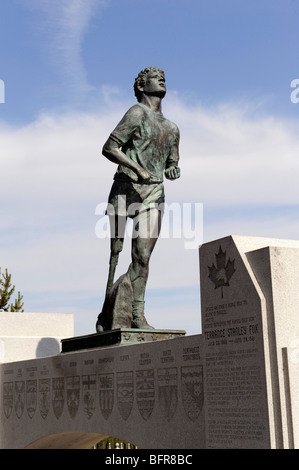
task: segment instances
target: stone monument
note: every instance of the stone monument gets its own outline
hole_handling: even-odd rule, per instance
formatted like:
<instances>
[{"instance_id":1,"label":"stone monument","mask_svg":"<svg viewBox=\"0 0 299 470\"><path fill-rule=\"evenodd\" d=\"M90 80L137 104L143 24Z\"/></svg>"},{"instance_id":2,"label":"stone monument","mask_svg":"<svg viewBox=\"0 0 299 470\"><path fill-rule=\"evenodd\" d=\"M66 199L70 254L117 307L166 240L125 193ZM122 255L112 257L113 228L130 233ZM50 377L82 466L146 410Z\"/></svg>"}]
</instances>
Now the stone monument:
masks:
<instances>
[{"instance_id":1,"label":"stone monument","mask_svg":"<svg viewBox=\"0 0 299 470\"><path fill-rule=\"evenodd\" d=\"M282 240L250 237L229 236L203 244L199 251L200 261L202 320L202 334L159 340L159 330L128 328L121 337L118 329L95 334L83 343L77 338L63 339L61 353L53 356L9 362L0 365L0 448L52 449L57 448L90 448L106 436L116 436L135 444L142 449L168 449L190 449L299 449L299 326L298 317L299 241ZM98 346L98 338L107 343ZM129 337L135 333L135 342Z\"/></svg>"},{"instance_id":2,"label":"stone monument","mask_svg":"<svg viewBox=\"0 0 299 470\"><path fill-rule=\"evenodd\" d=\"M174 180L180 177L179 160L179 128L163 116L161 109L161 103L166 93L165 76L161 68L149 67L140 72L134 83L134 90L138 103L130 108L110 135L103 148L103 155L118 166L108 200L107 214L109 217L111 233L111 251L105 301L96 325L97 333L122 328L155 329L148 324L144 314L144 301L150 258L160 232L163 214L164 194L163 178ZM122 251L127 218L133 218L132 250L131 248L132 261L127 272L114 283L115 272L120 252Z\"/></svg>"},{"instance_id":3,"label":"stone monument","mask_svg":"<svg viewBox=\"0 0 299 470\"><path fill-rule=\"evenodd\" d=\"M208 448L298 448L299 444L299 325L298 316L299 294L298 286L299 274L299 241L230 236L203 245L200 249L202 324L205 362L204 369L206 444Z\"/></svg>"}]
</instances>

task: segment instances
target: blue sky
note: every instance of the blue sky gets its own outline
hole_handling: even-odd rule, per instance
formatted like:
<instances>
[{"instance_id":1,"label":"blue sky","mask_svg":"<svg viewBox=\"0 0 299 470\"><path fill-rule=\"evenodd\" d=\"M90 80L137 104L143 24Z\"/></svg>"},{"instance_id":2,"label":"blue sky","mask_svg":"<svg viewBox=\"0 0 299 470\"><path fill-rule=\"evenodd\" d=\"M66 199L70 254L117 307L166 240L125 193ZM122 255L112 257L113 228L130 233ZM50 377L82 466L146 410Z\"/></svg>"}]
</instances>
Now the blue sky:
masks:
<instances>
[{"instance_id":1,"label":"blue sky","mask_svg":"<svg viewBox=\"0 0 299 470\"><path fill-rule=\"evenodd\" d=\"M165 69L168 92L162 106L165 116L178 124L181 132L181 180L166 183L167 202L203 204L203 242L231 234L298 239L299 219L298 193L299 105L291 101L291 81L299 78L298 55L298 33L299 3L295 0L138 0L0 0L0 79L5 85L5 102L0 104L1 212L0 251L1 267L10 270L17 289L24 295L25 311L74 313L76 335L93 333L95 321L103 300L109 252L109 240L96 237L97 206L106 201L115 167L101 156L101 147L128 107L134 104L133 83L138 71L151 64ZM200 333L200 314L198 249L186 250L181 239L160 239L153 255L146 301L148 319L155 327L186 329L188 334ZM129 245L119 265L119 274L126 270L129 258Z\"/></svg>"}]
</instances>

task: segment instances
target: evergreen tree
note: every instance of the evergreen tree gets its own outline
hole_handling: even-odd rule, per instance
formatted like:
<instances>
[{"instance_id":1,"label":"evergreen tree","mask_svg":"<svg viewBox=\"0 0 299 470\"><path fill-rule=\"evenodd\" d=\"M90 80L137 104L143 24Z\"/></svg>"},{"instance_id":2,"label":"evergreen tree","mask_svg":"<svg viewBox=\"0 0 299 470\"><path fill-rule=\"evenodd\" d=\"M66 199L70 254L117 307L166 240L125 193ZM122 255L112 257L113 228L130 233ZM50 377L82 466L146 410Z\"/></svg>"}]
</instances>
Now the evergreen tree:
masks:
<instances>
[{"instance_id":1,"label":"evergreen tree","mask_svg":"<svg viewBox=\"0 0 299 470\"><path fill-rule=\"evenodd\" d=\"M14 301L14 303L9 304L10 299L15 290L15 286L11 282L11 274L8 274L7 268L1 277L1 267L0 269L0 311L11 312L24 312L23 307L24 303L22 302L23 296L18 291L18 297Z\"/></svg>"}]
</instances>

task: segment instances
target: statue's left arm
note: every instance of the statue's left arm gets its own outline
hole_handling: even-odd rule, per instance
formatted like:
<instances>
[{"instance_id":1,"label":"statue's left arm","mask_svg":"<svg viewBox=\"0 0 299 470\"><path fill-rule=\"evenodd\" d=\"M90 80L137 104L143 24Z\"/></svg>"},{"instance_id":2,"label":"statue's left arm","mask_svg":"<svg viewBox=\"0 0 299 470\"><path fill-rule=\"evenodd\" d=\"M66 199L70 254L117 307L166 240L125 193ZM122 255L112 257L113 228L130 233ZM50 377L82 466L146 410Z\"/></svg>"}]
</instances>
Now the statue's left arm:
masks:
<instances>
[{"instance_id":1,"label":"statue's left arm","mask_svg":"<svg viewBox=\"0 0 299 470\"><path fill-rule=\"evenodd\" d=\"M174 134L174 142L170 151L169 157L167 159L165 169L165 177L170 180L174 180L180 177L180 168L178 167L179 157L179 147L180 135L179 130L176 125L173 136Z\"/></svg>"}]
</instances>

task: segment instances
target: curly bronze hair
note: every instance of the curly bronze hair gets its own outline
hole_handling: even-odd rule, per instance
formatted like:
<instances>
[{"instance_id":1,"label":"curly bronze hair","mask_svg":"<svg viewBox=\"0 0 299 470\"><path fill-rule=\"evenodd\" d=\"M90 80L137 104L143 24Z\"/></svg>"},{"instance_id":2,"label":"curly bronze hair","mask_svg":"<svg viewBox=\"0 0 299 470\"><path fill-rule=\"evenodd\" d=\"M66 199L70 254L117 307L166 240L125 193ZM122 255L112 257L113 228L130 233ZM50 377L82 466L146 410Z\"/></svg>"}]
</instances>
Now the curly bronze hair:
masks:
<instances>
[{"instance_id":1,"label":"curly bronze hair","mask_svg":"<svg viewBox=\"0 0 299 470\"><path fill-rule=\"evenodd\" d=\"M138 86L142 87L145 85L146 79L147 74L151 71L158 71L158 72L163 74L164 78L165 77L165 73L164 72L161 68L155 67L147 67L141 71L135 79L134 86L134 91L138 102L140 102L142 94L142 93L138 88Z\"/></svg>"}]
</instances>

